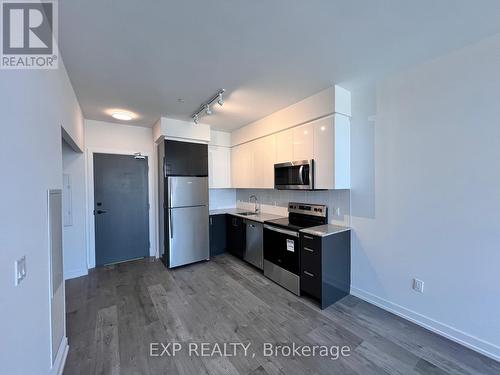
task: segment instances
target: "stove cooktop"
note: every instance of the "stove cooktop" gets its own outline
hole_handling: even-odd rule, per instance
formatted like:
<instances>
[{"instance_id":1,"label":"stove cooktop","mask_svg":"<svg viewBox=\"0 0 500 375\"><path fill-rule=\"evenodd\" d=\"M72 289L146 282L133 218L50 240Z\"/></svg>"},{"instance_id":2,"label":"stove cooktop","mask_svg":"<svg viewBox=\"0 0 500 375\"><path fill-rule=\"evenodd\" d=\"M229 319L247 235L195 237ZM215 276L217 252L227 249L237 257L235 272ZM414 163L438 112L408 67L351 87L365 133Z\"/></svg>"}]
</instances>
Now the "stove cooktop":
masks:
<instances>
[{"instance_id":1,"label":"stove cooktop","mask_svg":"<svg viewBox=\"0 0 500 375\"><path fill-rule=\"evenodd\" d=\"M267 224L276 226L296 231L303 229L325 224L327 223L327 207L324 205L318 205L290 202L288 206L288 210L289 214L287 218L283 218L266 221Z\"/></svg>"},{"instance_id":2,"label":"stove cooktop","mask_svg":"<svg viewBox=\"0 0 500 375\"><path fill-rule=\"evenodd\" d=\"M298 231L302 229L313 227L321 224L316 223L298 223L290 222L290 218L282 218L278 219L275 219L266 221L265 223L271 225L288 229L296 231Z\"/></svg>"}]
</instances>

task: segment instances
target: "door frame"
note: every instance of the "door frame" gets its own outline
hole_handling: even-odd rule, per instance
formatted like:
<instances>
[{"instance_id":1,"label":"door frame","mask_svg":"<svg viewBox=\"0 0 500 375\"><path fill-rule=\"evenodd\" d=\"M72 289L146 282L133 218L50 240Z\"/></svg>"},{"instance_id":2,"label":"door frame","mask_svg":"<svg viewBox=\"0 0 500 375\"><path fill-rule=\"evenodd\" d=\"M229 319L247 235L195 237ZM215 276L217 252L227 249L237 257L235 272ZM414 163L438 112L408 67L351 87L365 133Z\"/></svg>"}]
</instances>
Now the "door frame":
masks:
<instances>
[{"instance_id":1,"label":"door frame","mask_svg":"<svg viewBox=\"0 0 500 375\"><path fill-rule=\"evenodd\" d=\"M94 209L94 165L93 161L94 153L99 153L121 155L128 155L132 156L135 153L139 152L144 156L148 157L148 190L149 212L149 236L150 246L149 255L158 258L158 254L156 248L156 234L155 230L156 226L155 207L155 183L154 175L156 164L155 157L152 152L134 149L132 150L100 148L86 148L87 202L87 213L86 217L87 227L87 263L89 269L95 268L96 264L95 249L95 218L93 213Z\"/></svg>"}]
</instances>

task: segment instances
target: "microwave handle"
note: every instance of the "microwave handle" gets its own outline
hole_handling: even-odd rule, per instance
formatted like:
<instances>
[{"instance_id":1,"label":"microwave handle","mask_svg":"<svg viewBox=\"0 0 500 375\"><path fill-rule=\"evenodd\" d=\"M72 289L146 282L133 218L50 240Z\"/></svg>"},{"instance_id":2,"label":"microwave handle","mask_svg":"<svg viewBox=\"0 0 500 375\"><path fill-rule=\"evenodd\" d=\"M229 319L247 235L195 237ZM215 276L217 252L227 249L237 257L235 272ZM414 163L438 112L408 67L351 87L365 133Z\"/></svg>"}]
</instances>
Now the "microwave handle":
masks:
<instances>
[{"instance_id":1,"label":"microwave handle","mask_svg":"<svg viewBox=\"0 0 500 375\"><path fill-rule=\"evenodd\" d=\"M304 177L303 171L304 173L304 165L301 165L299 168L299 173L300 185L304 185L304 179L303 175Z\"/></svg>"}]
</instances>

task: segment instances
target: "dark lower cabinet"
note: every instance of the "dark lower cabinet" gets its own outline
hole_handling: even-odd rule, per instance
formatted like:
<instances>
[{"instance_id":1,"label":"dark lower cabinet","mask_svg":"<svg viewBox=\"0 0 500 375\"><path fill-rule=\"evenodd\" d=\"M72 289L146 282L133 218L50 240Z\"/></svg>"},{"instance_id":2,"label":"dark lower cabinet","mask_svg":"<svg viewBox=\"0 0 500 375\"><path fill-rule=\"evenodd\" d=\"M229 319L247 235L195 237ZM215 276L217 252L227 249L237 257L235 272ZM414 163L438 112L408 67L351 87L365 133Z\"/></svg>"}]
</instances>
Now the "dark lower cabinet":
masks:
<instances>
[{"instance_id":1,"label":"dark lower cabinet","mask_svg":"<svg viewBox=\"0 0 500 375\"><path fill-rule=\"evenodd\" d=\"M236 256L243 259L245 253L246 243L246 227L245 220L240 217L230 215L226 215L226 219L227 243L227 251Z\"/></svg>"},{"instance_id":2,"label":"dark lower cabinet","mask_svg":"<svg viewBox=\"0 0 500 375\"><path fill-rule=\"evenodd\" d=\"M326 308L335 302L346 296L350 293L350 231L345 231L323 237L319 237L301 233L301 272L300 276L301 294L306 294L318 301L322 309Z\"/></svg>"},{"instance_id":3,"label":"dark lower cabinet","mask_svg":"<svg viewBox=\"0 0 500 375\"><path fill-rule=\"evenodd\" d=\"M209 231L210 235L210 257L212 257L226 252L227 245L226 222L226 214L219 214L217 215L210 215L209 223L210 225Z\"/></svg>"}]
</instances>

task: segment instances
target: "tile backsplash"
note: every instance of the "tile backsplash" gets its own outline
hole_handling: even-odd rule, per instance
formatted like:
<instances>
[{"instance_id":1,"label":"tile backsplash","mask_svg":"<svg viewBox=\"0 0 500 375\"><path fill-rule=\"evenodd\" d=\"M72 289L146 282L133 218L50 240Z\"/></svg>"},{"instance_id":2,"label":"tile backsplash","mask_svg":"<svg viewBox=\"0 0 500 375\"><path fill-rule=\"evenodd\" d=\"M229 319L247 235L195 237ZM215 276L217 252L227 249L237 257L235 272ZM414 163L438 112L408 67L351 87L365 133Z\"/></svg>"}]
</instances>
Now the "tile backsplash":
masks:
<instances>
[{"instance_id":1,"label":"tile backsplash","mask_svg":"<svg viewBox=\"0 0 500 375\"><path fill-rule=\"evenodd\" d=\"M251 204L249 204L249 199L252 194L258 197L258 201L261 205L262 211L282 215L286 215L289 202L296 202L327 205L328 209L328 223L347 226L350 226L350 190L309 191L274 190L270 189L236 189L236 205L241 208L250 209L254 208L253 199Z\"/></svg>"},{"instance_id":2,"label":"tile backsplash","mask_svg":"<svg viewBox=\"0 0 500 375\"><path fill-rule=\"evenodd\" d=\"M209 189L209 205L210 209L234 208L236 204L236 189Z\"/></svg>"}]
</instances>

